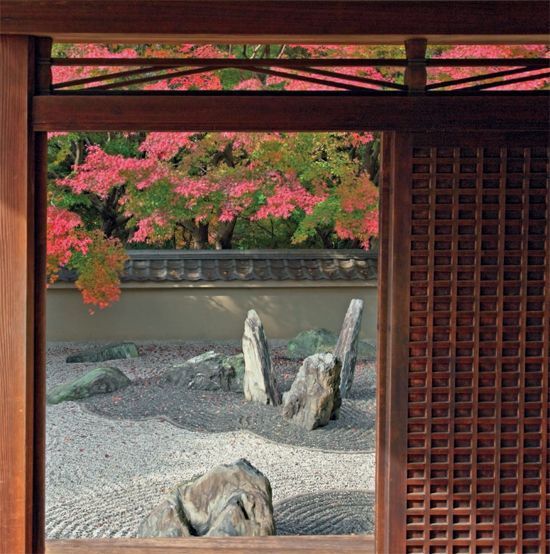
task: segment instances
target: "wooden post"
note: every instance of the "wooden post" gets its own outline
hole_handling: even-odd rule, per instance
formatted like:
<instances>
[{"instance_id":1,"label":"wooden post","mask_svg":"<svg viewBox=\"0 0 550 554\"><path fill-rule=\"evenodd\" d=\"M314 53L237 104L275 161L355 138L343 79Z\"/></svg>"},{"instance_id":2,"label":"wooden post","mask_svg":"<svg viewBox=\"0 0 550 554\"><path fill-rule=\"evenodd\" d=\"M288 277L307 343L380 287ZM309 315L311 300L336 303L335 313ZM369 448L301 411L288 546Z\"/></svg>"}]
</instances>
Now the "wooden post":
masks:
<instances>
[{"instance_id":1,"label":"wooden post","mask_svg":"<svg viewBox=\"0 0 550 554\"><path fill-rule=\"evenodd\" d=\"M377 529L377 551L390 553L405 552L405 530L406 506L404 501L396 501L404 498L406 487L406 468L403 462L406 458L407 407L408 371L408 342L409 330L411 201L409 176L412 162L412 136L408 133L394 133L391 144L391 167L384 170L389 180L389 190L384 191L382 220L384 233L383 242L386 251L382 260L386 282L383 292L384 310L383 323L387 329L381 330L381 339L386 351L379 354L379 359L383 364L383 413L378 409L379 416L385 419L382 428L384 435L378 439L378 444L387 450L377 456L386 465L378 472L377 487L383 487L382 491L377 492L377 499L383 503L376 509L384 512L377 515L377 524L383 523L383 529Z\"/></svg>"},{"instance_id":2,"label":"wooden post","mask_svg":"<svg viewBox=\"0 0 550 554\"><path fill-rule=\"evenodd\" d=\"M44 412L41 401L35 404L35 399L44 395L44 321L45 191L46 133L32 134L30 123L30 97L34 91L35 75L35 40L31 37L2 35L0 39L0 312L0 552L15 554L44 551L44 519ZM39 47L45 49L46 42Z\"/></svg>"},{"instance_id":3,"label":"wooden post","mask_svg":"<svg viewBox=\"0 0 550 554\"><path fill-rule=\"evenodd\" d=\"M405 46L408 65L405 70L405 84L407 85L409 93L415 94L424 93L426 90L427 78L426 59L427 39L419 38L421 39L412 39L405 41Z\"/></svg>"}]
</instances>

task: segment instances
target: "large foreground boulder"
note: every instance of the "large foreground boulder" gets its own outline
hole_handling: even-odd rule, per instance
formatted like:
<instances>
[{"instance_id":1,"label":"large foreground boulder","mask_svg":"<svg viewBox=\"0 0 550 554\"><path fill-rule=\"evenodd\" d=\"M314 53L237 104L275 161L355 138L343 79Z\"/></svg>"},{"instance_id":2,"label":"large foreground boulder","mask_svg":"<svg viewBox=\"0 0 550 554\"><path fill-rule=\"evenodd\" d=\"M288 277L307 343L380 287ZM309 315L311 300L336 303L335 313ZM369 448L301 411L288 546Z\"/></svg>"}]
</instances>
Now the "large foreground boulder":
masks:
<instances>
[{"instance_id":1,"label":"large foreground boulder","mask_svg":"<svg viewBox=\"0 0 550 554\"><path fill-rule=\"evenodd\" d=\"M181 364L174 365L167 375L167 381L189 389L212 391L224 391L243 392L244 360L243 355L228 356L212 351L208 351Z\"/></svg>"},{"instance_id":2,"label":"large foreground boulder","mask_svg":"<svg viewBox=\"0 0 550 554\"><path fill-rule=\"evenodd\" d=\"M89 349L76 354L71 355L66 358L66 363L96 363L110 360L134 358L139 356L137 346L131 342L123 342L110 344L100 347Z\"/></svg>"},{"instance_id":3,"label":"large foreground boulder","mask_svg":"<svg viewBox=\"0 0 550 554\"><path fill-rule=\"evenodd\" d=\"M250 310L245 321L242 345L245 366L244 379L244 395L247 400L259 402L264 404L279 405L281 398L272 369L270 353L262 322L255 310Z\"/></svg>"},{"instance_id":4,"label":"large foreground boulder","mask_svg":"<svg viewBox=\"0 0 550 554\"><path fill-rule=\"evenodd\" d=\"M359 336L364 302L360 299L352 299L348 308L334 352L336 358L339 359L342 365L340 391L341 397L344 398L348 395L352 385L354 376L359 344Z\"/></svg>"},{"instance_id":5,"label":"large foreground boulder","mask_svg":"<svg viewBox=\"0 0 550 554\"><path fill-rule=\"evenodd\" d=\"M245 459L241 459L231 464L218 466L205 474L179 485L174 492L146 517L139 527L137 536L144 537L218 536L260 536L273 535L275 531L271 487L268 479Z\"/></svg>"},{"instance_id":6,"label":"large foreground boulder","mask_svg":"<svg viewBox=\"0 0 550 554\"><path fill-rule=\"evenodd\" d=\"M341 405L340 388L340 381L341 363L333 354L325 353L323 354L315 354L305 359L289 391L283 395L283 417L309 430L327 425L331 419L338 419L339 409Z\"/></svg>"},{"instance_id":7,"label":"large foreground boulder","mask_svg":"<svg viewBox=\"0 0 550 554\"><path fill-rule=\"evenodd\" d=\"M47 404L57 404L64 401L70 401L82 399L99 394L112 392L125 387L131 383L130 379L121 371L117 368L107 367L101 367L92 370L71 382L57 386L47 394Z\"/></svg>"}]
</instances>

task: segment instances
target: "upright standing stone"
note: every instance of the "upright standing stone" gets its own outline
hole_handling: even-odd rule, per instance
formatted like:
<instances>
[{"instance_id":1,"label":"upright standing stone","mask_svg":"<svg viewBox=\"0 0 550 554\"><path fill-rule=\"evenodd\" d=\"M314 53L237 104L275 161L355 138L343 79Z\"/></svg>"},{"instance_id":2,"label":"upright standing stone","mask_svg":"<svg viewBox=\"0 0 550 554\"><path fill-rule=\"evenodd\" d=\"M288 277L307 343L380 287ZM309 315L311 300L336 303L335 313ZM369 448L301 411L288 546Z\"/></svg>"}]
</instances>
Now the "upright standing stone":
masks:
<instances>
[{"instance_id":1,"label":"upright standing stone","mask_svg":"<svg viewBox=\"0 0 550 554\"><path fill-rule=\"evenodd\" d=\"M352 299L348 308L334 352L336 358L339 359L342 365L341 375L340 392L342 398L345 398L349 393L353 382L358 350L360 328L364 302L360 299Z\"/></svg>"},{"instance_id":2,"label":"upright standing stone","mask_svg":"<svg viewBox=\"0 0 550 554\"><path fill-rule=\"evenodd\" d=\"M331 419L338 419L341 402L339 389L341 365L339 360L331 353L318 353L305 359L289 391L283 394L283 417L309 430L327 425Z\"/></svg>"},{"instance_id":3,"label":"upright standing stone","mask_svg":"<svg viewBox=\"0 0 550 554\"><path fill-rule=\"evenodd\" d=\"M281 401L281 396L272 372L269 348L262 323L255 310L250 310L245 321L242 343L245 367L244 378L244 394L246 399L272 405L279 405Z\"/></svg>"}]
</instances>

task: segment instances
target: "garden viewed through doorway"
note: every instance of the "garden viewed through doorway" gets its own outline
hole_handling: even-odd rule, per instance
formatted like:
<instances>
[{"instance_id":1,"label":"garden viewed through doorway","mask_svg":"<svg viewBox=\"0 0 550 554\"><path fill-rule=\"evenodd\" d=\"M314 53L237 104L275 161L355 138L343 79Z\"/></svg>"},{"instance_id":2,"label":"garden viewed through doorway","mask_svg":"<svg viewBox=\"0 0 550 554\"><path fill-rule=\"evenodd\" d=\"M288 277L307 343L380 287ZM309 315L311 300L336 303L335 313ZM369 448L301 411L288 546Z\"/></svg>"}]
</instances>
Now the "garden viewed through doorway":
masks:
<instances>
[{"instance_id":1,"label":"garden viewed through doorway","mask_svg":"<svg viewBox=\"0 0 550 554\"><path fill-rule=\"evenodd\" d=\"M218 466L245 458L271 481L277 535L373 534L374 520L378 187L380 137L370 133L108 133L55 134L49 138L49 279L47 324L47 487L46 530L48 539L102 538L148 536L140 525L177 485ZM294 418L285 419L283 407L244 400L242 374L227 372L227 382L219 381L220 362L244 371L241 340L248 310L257 311L269 342L272 371L280 394L290 390L305 357L333 352L349 304L354 297L359 304L358 335L349 355L358 361L339 409L334 408L334 418L320 419L312 431ZM119 376L105 375L108 389L70 385L107 367ZM121 343L118 351L99 358L93 350L116 342ZM182 377L178 368L198 357L202 361Z\"/></svg>"},{"instance_id":2,"label":"garden viewed through doorway","mask_svg":"<svg viewBox=\"0 0 550 554\"><path fill-rule=\"evenodd\" d=\"M494 129L494 125L490 124L493 121L496 113L498 116L499 128L513 129L518 132L519 129L540 129L540 121L545 121L544 109L540 112L542 104L538 100L536 96L533 96L529 99L529 114L537 113L538 109L543 117L535 118L539 122L539 128L532 118L525 118L521 115L523 107L525 107L526 94L514 97L505 95L488 97L484 95L484 98L476 98L477 109L475 115L471 110L463 112L460 122L452 121L449 123L451 128L458 128L461 124L462 128L484 128L484 129ZM86 99L84 97L71 96L70 94L61 99L61 95L52 95L50 98L47 95L38 95L34 98L33 123L36 131L59 128L76 128L83 125L85 128L91 124L91 119L86 120L86 113L90 113L89 110L86 112ZM397 100L404 105L404 110L409 117L414 113L420 115L420 121L418 120L416 122L420 128L426 125L426 127L437 125L439 109L449 102L466 107L469 99L468 97L438 97L428 95L416 101L414 98L404 97L403 100L400 98ZM147 110L146 105L161 104L169 105L174 98L166 98L167 102L164 102L164 100L158 98L132 98L132 95L124 98L130 99L126 106L120 106L106 114L107 119L111 118L110 124L103 119L101 121L93 124L99 125L100 128L102 125L104 129L106 125L112 125L112 122L124 114L131 114L132 110L135 110L137 103L145 102L141 107ZM356 103L358 99L354 92L348 96L342 96L337 113L333 114L332 124L325 124L333 129L334 121L342 118L342 115L350 110L358 113ZM405 535L400 533L404 528L404 514L399 513L399 509L392 510L390 505L390 517L387 523L400 532L388 535L395 537L395 540L402 541ZM426 546L431 540L432 534L438 540L448 540L440 535L430 533L430 538L422 538L418 536L418 529L413 529L412 526L406 535L410 549L421 549L423 547L418 545L419 540ZM389 296L397 301L395 305L400 305L401 302L407 299L407 292L400 295L395 295L396 290L395 287L397 285L396 278L401 274L391 275L391 268L389 278L393 284L389 289ZM19 156L20 151L26 148L22 141L19 141L10 146L10 151L17 155L13 158L14 161L9 161L12 166L20 165L21 159L26 156ZM161 116L158 120L152 121L149 115L144 116L147 121L148 128L155 128L157 126L167 129L175 123L169 121ZM210 100L204 98L197 100L191 97L183 98L180 107L186 105L204 106L210 103L212 106L216 106ZM26 44L24 39L18 42L10 40L9 47L11 52L17 57L18 52L24 54ZM109 105L116 106L119 99L115 97L98 97L94 100L94 106L97 108L100 105ZM283 96L273 95L269 98L270 103L275 109L277 106L284 106L285 103L289 101ZM425 116L422 120L422 112L417 109L425 105L435 106L435 111L430 112L430 122L427 122ZM14 72L14 84L24 84L27 74L26 72ZM37 142L36 152L40 161L40 156L43 156L41 145L45 144L42 142L43 137L39 134L33 135ZM40 475L39 474L40 463L36 464L38 473L36 477L35 489L38 491L36 497L38 505L40 504ZM512 138L493 135L493 138L486 138L487 143L494 144L494 141L502 141L501 144L509 145L506 141ZM262 104L267 99L248 95L247 100L250 100L255 107ZM365 102L365 106L372 110L373 106L377 103L377 98L370 98L368 100L361 98L361 102ZM136 129L136 124L132 118L124 120L123 128ZM311 100L315 104L320 105L326 102L326 97L312 95ZM390 490L390 498L402 498L398 489L401 485L398 479L397 487L393 492ZM407 149L411 145L407 142L406 137L400 139L400 146L404 149L400 151L407 153ZM289 124L289 120L283 117L282 120L278 118L278 125L288 128L294 126ZM407 173L408 162L406 162L407 156L403 157L401 169L405 169L403 179L408 178ZM78 107L78 116L75 114L70 123L65 119L68 113ZM35 408L37 426L41 422L40 403ZM406 260L407 248L401 246L397 250L401 254L401 259L404 261ZM228 105L238 106L240 99L236 97L228 99ZM36 397L40 399L42 393L40 392L41 389L40 379L36 383ZM360 125L360 121L363 121L362 116L353 120L353 126L356 128ZM40 311L40 294L37 287L36 301L37 302L37 310ZM307 123L315 127L319 126L319 117ZM456 142L453 147L456 148L458 144L465 140L458 135L454 139ZM26 205L22 193L13 199L15 201L22 200L22 206ZM36 450L38 458L40 458L40 437L38 436ZM175 119L181 124L182 112L175 113ZM40 348L36 350L35 354L38 360L37 367L40 366ZM548 347L548 337L543 337L543 349ZM484 120L485 114L481 118L479 117L484 109L488 109L487 116L489 118ZM296 105L303 105L303 98L301 100L294 97L293 102L296 102ZM411 125L411 119L409 119L407 124L407 116L405 116L405 124L402 118L400 120L403 125ZM399 241L399 236L392 239L394 246L402 243ZM25 120L27 116L24 108L21 112L21 120ZM406 215L407 204L406 199L402 207L405 211L400 212ZM17 388L15 381L7 383L12 388ZM423 155L419 151L415 156L418 159L426 156ZM391 98L384 98L383 101L391 105ZM64 109L59 110L60 100L63 100ZM543 250L547 248L547 245L540 246L540 244L535 247ZM513 106L518 109L506 110L505 106ZM390 121L388 124L390 128L396 124L394 118L393 122ZM22 61L29 58L24 55L17 58ZM348 128L349 121L338 128ZM407 84L409 89L415 84L411 81ZM398 362L399 354L394 358L392 363ZM543 375L547 374L547 367L543 368ZM534 157L539 159L540 157L538 153L534 153ZM43 178L37 173L37 179L40 181ZM418 147L425 147L426 144L419 145L418 143L415 143ZM521 115L521 122L513 118L516 118ZM411 520L410 525L415 526L414 520ZM38 512L37 521L40 521L40 513ZM297 126L304 126L303 123L296 123ZM21 236L26 237L23 228ZM399 437L396 437L401 445L402 441ZM436 141L441 148L445 146ZM517 156L512 153L511 158L516 158ZM251 125L248 118L246 125ZM480 539L485 540L485 536L480 536ZM44 87L44 81L42 81L40 86ZM38 335L37 344L41 341ZM25 64L22 63L21 66L24 70ZM442 158L445 158L445 154L441 153ZM394 469L399 471L399 467L396 466ZM20 88L26 90L26 85ZM38 540L40 540L40 533L38 533ZM384 481L384 476L381 477L383 483ZM293 104L287 103L287 107ZM395 169L395 161L392 167ZM405 282L409 277L405 276ZM531 540L539 540L532 537ZM496 100L498 99L498 110ZM393 506L397 506L394 501ZM491 113L491 117L489 117L489 112ZM471 155L465 155L471 158ZM387 527L384 532L388 531ZM480 126L476 127L476 123ZM419 193L419 197L423 195ZM22 239L22 243L26 241ZM406 264L402 268L406 268ZM505 277L509 279L513 277ZM192 119L194 116L189 116ZM529 141L529 146L532 147ZM419 171L420 174L424 171ZM403 290L403 287L398 290ZM16 452L12 447L13 452ZM414 489L411 494L414 494ZM497 540L502 537L497 537ZM19 113L18 111L12 113ZM406 155L413 155L410 153ZM266 119L263 117L264 122ZM398 334L400 331L397 329ZM401 232L405 232L401 229ZM30 289L32 289L32 283ZM397 337L394 335L394 339Z\"/></svg>"}]
</instances>

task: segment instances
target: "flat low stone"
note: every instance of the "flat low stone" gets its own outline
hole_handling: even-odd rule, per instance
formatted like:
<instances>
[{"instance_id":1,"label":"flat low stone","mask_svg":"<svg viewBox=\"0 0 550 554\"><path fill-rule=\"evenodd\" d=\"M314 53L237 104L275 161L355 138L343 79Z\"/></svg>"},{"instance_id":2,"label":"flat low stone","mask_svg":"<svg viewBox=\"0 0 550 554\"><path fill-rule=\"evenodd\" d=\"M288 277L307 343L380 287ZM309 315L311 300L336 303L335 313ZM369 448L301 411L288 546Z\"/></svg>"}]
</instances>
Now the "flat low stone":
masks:
<instances>
[{"instance_id":1,"label":"flat low stone","mask_svg":"<svg viewBox=\"0 0 550 554\"><path fill-rule=\"evenodd\" d=\"M100 367L92 370L71 382L57 386L47 394L47 404L57 404L61 402L77 400L100 394L109 393L128 386L131 382L129 378L121 371L117 368L107 367Z\"/></svg>"},{"instance_id":2,"label":"flat low stone","mask_svg":"<svg viewBox=\"0 0 550 554\"><path fill-rule=\"evenodd\" d=\"M271 486L267 478L244 458L230 464L218 466L206 473L181 484L158 506L143 520L138 529L138 537L224 536L265 536L275 534Z\"/></svg>"},{"instance_id":3,"label":"flat low stone","mask_svg":"<svg viewBox=\"0 0 550 554\"><path fill-rule=\"evenodd\" d=\"M331 419L338 419L341 404L340 385L341 362L333 354L327 353L313 354L305 359L289 391L283 394L283 417L309 430L327 425Z\"/></svg>"},{"instance_id":4,"label":"flat low stone","mask_svg":"<svg viewBox=\"0 0 550 554\"><path fill-rule=\"evenodd\" d=\"M125 359L138 357L139 353L135 343L129 342L124 342L120 343L113 343L101 347L89 349L69 356L65 359L67 363L95 363L118 359Z\"/></svg>"},{"instance_id":5,"label":"flat low stone","mask_svg":"<svg viewBox=\"0 0 550 554\"><path fill-rule=\"evenodd\" d=\"M244 358L241 353L234 356L228 356L212 351L208 351L181 364L174 365L172 369L168 372L166 377L167 381L190 389L210 391L224 391L243 392Z\"/></svg>"}]
</instances>

